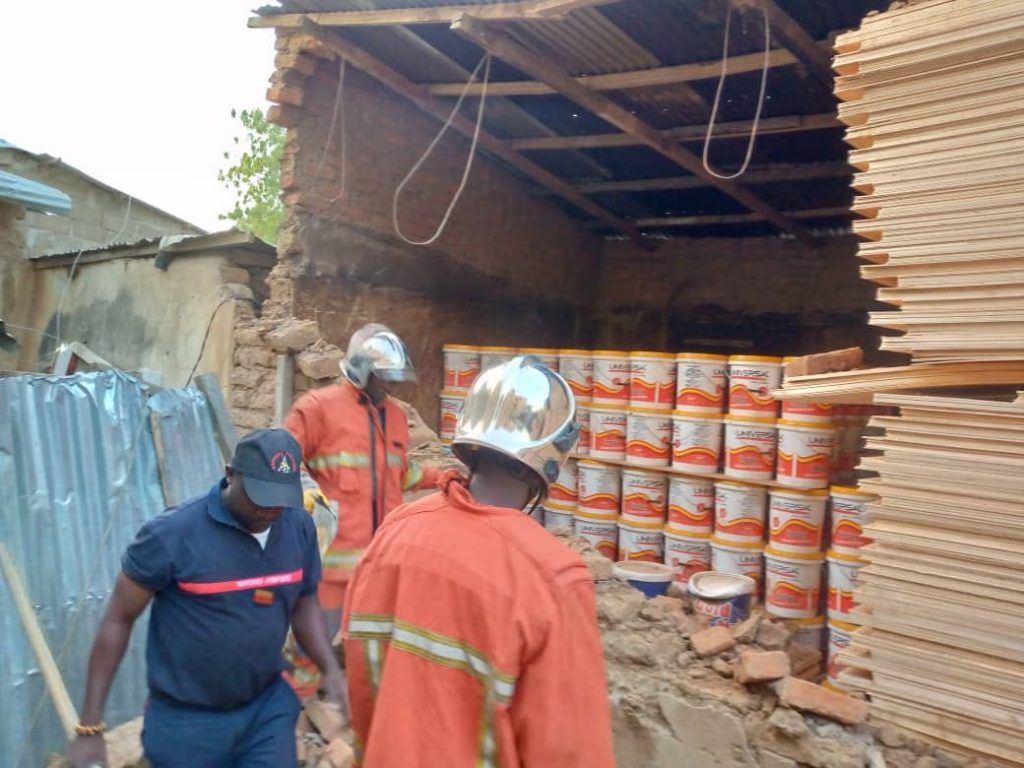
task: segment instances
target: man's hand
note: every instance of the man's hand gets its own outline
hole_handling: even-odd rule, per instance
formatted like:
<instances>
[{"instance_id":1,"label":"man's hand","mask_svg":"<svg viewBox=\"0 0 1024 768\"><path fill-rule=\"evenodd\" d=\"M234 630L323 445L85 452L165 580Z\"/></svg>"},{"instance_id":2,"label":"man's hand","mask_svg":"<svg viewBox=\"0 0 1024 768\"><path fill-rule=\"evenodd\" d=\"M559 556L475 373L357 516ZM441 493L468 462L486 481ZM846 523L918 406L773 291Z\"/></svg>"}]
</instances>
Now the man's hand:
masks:
<instances>
[{"instance_id":1,"label":"man's hand","mask_svg":"<svg viewBox=\"0 0 1024 768\"><path fill-rule=\"evenodd\" d=\"M337 669L335 669L322 676L322 689L326 700L331 703L336 704L346 716L348 716L347 695L347 682L344 673Z\"/></svg>"},{"instance_id":2,"label":"man's hand","mask_svg":"<svg viewBox=\"0 0 1024 768\"><path fill-rule=\"evenodd\" d=\"M102 735L95 735L91 736L78 736L71 742L67 753L67 757L73 768L90 768L90 766L107 766L107 758L105 743Z\"/></svg>"}]
</instances>

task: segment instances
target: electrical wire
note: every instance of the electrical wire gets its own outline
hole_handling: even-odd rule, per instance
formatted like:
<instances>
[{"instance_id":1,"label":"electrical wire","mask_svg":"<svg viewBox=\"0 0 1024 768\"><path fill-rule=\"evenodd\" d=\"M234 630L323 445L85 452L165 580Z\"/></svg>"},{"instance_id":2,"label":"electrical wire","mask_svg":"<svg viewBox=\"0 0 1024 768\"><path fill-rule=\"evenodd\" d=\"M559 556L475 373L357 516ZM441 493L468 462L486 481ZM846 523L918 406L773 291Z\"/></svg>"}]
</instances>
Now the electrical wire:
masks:
<instances>
[{"instance_id":1,"label":"electrical wire","mask_svg":"<svg viewBox=\"0 0 1024 768\"><path fill-rule=\"evenodd\" d=\"M703 147L702 158L703 167L708 174L720 180L733 180L744 174L750 163L765 97L770 55L770 27L766 4L762 1L761 6L764 30L764 52L758 101L748 142L745 158L740 168L736 173L729 175L720 174L711 168L709 162L709 150L728 67L729 45L733 4L729 2L726 17L720 78L717 87Z\"/></svg>"},{"instance_id":2,"label":"electrical wire","mask_svg":"<svg viewBox=\"0 0 1024 768\"><path fill-rule=\"evenodd\" d=\"M421 246L433 244L442 234L455 207L463 192L468 180L480 135L491 69L491 55L486 53L471 74L449 116L424 153L396 188L393 200L392 216L394 229L399 238L408 244ZM431 154L453 122L468 92L470 86L476 79L481 67L485 68L478 110L467 162L460 183L435 232L431 237L423 241L415 241L406 236L401 230L398 220L398 212L399 198L403 190Z\"/></svg>"}]
</instances>

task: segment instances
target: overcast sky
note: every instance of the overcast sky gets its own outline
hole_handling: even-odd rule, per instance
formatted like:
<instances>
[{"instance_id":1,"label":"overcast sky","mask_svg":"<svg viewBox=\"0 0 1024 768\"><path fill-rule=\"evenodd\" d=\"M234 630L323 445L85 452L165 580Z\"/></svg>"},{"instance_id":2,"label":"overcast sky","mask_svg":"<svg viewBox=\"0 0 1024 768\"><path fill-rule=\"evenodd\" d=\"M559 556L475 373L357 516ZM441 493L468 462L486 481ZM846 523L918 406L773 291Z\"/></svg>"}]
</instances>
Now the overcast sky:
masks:
<instances>
[{"instance_id":1,"label":"overcast sky","mask_svg":"<svg viewBox=\"0 0 1024 768\"><path fill-rule=\"evenodd\" d=\"M53 155L101 181L209 230L228 226L217 217L232 207L232 198L216 178L224 164L223 153L240 130L229 114L232 108L266 107L267 79L273 71L273 32L246 28L251 9L270 0L27 0L5 4L3 41L0 45L0 71L5 72L0 111L0 137L27 150Z\"/></svg>"}]
</instances>

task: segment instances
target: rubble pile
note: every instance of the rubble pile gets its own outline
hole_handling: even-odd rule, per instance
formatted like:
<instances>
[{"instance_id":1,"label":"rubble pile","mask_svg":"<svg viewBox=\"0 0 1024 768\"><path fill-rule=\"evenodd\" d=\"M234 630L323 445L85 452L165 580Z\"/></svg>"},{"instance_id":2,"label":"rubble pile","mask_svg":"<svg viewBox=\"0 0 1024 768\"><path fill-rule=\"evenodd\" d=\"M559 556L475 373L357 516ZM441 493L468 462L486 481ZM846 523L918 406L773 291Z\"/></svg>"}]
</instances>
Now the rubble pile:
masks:
<instances>
[{"instance_id":1,"label":"rubble pile","mask_svg":"<svg viewBox=\"0 0 1024 768\"><path fill-rule=\"evenodd\" d=\"M350 745L354 739L346 719L338 707L319 699L313 699L307 703L296 724L296 737L298 768L351 768L354 760L354 753Z\"/></svg>"},{"instance_id":2,"label":"rubble pile","mask_svg":"<svg viewBox=\"0 0 1024 768\"><path fill-rule=\"evenodd\" d=\"M611 701L616 757L619 766L656 766L685 765L694 768L827 768L982 768L990 765L938 749L894 728L877 729L866 723L866 702L819 686L822 653L793 643L790 628L756 608L749 619L734 627L703 628L691 612L688 597L674 589L671 596L648 598L626 583L612 578L610 562L584 542L564 533L563 541L583 556L596 582L598 618L603 640Z\"/></svg>"}]
</instances>

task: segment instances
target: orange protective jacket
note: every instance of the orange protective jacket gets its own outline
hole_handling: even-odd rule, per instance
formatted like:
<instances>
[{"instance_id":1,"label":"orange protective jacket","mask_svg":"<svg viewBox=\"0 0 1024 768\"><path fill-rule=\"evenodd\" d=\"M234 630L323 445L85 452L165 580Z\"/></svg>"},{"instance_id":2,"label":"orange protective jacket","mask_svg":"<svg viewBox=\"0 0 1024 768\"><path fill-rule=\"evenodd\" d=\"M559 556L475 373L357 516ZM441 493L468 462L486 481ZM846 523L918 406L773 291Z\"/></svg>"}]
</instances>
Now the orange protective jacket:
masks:
<instances>
[{"instance_id":1,"label":"orange protective jacket","mask_svg":"<svg viewBox=\"0 0 1024 768\"><path fill-rule=\"evenodd\" d=\"M479 505L453 473L441 479L442 491L403 507L391 515L361 559L350 585L342 624L357 761L363 768L584 767L614 767L608 694L591 576L580 558L520 510Z\"/></svg>"},{"instance_id":2,"label":"orange protective jacket","mask_svg":"<svg viewBox=\"0 0 1024 768\"><path fill-rule=\"evenodd\" d=\"M387 514L401 503L403 491L433 487L437 479L437 470L420 468L407 460L409 433L407 418L400 405L388 397L379 408L374 406L366 394L347 381L336 385L308 392L295 403L283 426L293 434L301 446L307 468L326 496L338 503L339 522L336 537L323 558L323 572L319 595L324 608L335 609L342 607L347 582L362 552Z\"/></svg>"}]
</instances>

